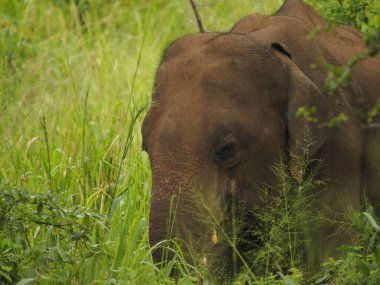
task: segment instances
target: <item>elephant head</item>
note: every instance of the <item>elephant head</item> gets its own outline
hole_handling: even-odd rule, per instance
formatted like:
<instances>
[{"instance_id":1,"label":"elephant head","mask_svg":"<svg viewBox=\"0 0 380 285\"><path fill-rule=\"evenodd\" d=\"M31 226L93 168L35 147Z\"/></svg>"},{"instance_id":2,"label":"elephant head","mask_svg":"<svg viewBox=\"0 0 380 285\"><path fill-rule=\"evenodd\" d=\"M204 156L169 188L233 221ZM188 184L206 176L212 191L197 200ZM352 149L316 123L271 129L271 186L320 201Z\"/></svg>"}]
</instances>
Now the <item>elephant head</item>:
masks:
<instances>
[{"instance_id":1,"label":"elephant head","mask_svg":"<svg viewBox=\"0 0 380 285\"><path fill-rule=\"evenodd\" d=\"M186 37L175 41L165 52L156 74L152 104L142 126L143 147L148 152L151 164L153 184L150 215L150 243L154 245L170 236L192 245L201 256L224 256L229 254L229 248L216 233L213 222L224 223L227 219L231 197L235 197L242 215L261 204L262 184L275 185L279 180L271 169L279 158L290 165L290 171L296 180L303 179L299 167L292 160L290 153L299 154L301 150L298 143L306 135L315 140L310 149L311 156L317 156L325 141L326 133L323 123L328 117L329 107L317 86L293 63L292 56L285 46L279 43L231 33L206 33ZM303 117L297 118L295 114L299 107L310 108L316 106L315 120L308 120ZM152 255L157 263L162 257L162 251L156 250Z\"/></svg>"}]
</instances>

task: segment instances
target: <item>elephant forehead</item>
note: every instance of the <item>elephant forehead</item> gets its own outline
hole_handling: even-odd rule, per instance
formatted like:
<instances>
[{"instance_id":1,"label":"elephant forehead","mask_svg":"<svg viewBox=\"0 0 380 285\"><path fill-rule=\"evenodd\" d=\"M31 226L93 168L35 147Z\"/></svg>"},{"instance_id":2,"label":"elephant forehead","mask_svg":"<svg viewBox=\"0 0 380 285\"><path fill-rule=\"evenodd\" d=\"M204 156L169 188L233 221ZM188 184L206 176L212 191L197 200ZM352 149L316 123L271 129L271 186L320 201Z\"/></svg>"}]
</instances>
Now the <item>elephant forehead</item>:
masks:
<instances>
[{"instance_id":1,"label":"elephant forehead","mask_svg":"<svg viewBox=\"0 0 380 285\"><path fill-rule=\"evenodd\" d=\"M226 134L233 133L241 137L259 137L254 141L259 142L261 138L265 139L278 129L283 127L284 121L283 114L272 108L260 107L259 104L237 106L228 106L201 104L185 104L181 105L177 104L165 106L162 110L159 120L155 122L153 136L155 137L150 137L150 141L169 153L185 152L190 149L193 151L209 151L209 147L214 145L215 142Z\"/></svg>"},{"instance_id":2,"label":"elephant forehead","mask_svg":"<svg viewBox=\"0 0 380 285\"><path fill-rule=\"evenodd\" d=\"M185 56L181 59L169 62L161 65L157 74L155 93L155 98L166 98L172 102L179 98L187 98L192 102L198 97L203 97L204 100L212 100L216 96L218 100L231 99L246 100L245 96L253 97L256 94L268 99L270 98L264 95L273 93L277 89L283 90L285 84L285 77L280 67L276 68L273 59L254 54L249 56L247 55L241 57L207 56L206 54L193 56Z\"/></svg>"},{"instance_id":3,"label":"elephant forehead","mask_svg":"<svg viewBox=\"0 0 380 285\"><path fill-rule=\"evenodd\" d=\"M184 54L183 57L172 60L166 62L161 64L158 70L156 78L156 85L157 91L161 92L176 91L184 89L184 87L189 88L189 86L196 86L196 83L199 82L200 75L207 69L207 63L211 64L213 63L202 54L192 55L194 54Z\"/></svg>"},{"instance_id":4,"label":"elephant forehead","mask_svg":"<svg viewBox=\"0 0 380 285\"><path fill-rule=\"evenodd\" d=\"M189 87L195 87L199 86L204 78L220 78L221 82L225 82L231 86L238 84L237 79L246 80L249 74L255 69L259 72L265 69L266 60L271 58L268 46L258 41L252 41L248 36L225 33L207 37L206 40L199 36L192 36L178 41L172 44L167 50L157 71L156 82L156 87L160 92L164 87L166 93L171 90L170 96L179 96L177 91L189 89Z\"/></svg>"},{"instance_id":5,"label":"elephant forehead","mask_svg":"<svg viewBox=\"0 0 380 285\"><path fill-rule=\"evenodd\" d=\"M202 34L197 34L184 37L179 39L174 42L165 50L161 63L165 63L174 59L182 58L187 55L198 55L204 53L208 55L213 55L220 54L226 56L237 56L253 50L260 53L268 53L268 46L257 40L253 42L250 37L242 34L226 33L204 33Z\"/></svg>"},{"instance_id":6,"label":"elephant forehead","mask_svg":"<svg viewBox=\"0 0 380 285\"><path fill-rule=\"evenodd\" d=\"M247 64L242 64L234 59L229 59L205 66L203 71L199 72L191 80L183 75L178 77L173 69L167 71L168 78L157 84L156 106L151 110L150 114L156 113L154 125L160 129L165 128L167 134L172 133L182 136L179 126L184 126L188 129L196 130L215 127L216 122L223 124L238 121L248 120L253 124L260 121L269 114L282 115L287 101L283 86L285 79L280 80L277 75L263 74L259 69L259 65L252 67ZM255 78L256 70L258 74ZM168 137L177 137L173 135Z\"/></svg>"},{"instance_id":7,"label":"elephant forehead","mask_svg":"<svg viewBox=\"0 0 380 285\"><path fill-rule=\"evenodd\" d=\"M264 61L253 66L245 63L243 64L230 61L229 63L211 68L202 75L201 82L201 92L202 96L209 104L221 107L230 107L242 110L249 108L249 112L258 112L263 109L272 110L278 112L282 110L287 103L287 88L286 75L279 69L273 69L272 75L266 66L262 65L273 65L270 60L268 63Z\"/></svg>"}]
</instances>

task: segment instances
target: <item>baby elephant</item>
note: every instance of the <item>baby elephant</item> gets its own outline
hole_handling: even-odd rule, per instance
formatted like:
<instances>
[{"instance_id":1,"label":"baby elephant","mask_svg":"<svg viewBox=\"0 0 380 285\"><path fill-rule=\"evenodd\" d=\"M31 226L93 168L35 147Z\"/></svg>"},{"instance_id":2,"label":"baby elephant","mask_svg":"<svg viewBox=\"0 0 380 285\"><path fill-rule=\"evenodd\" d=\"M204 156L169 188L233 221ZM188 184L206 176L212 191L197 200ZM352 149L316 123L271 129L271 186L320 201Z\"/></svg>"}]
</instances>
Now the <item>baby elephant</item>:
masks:
<instances>
[{"instance_id":1,"label":"baby elephant","mask_svg":"<svg viewBox=\"0 0 380 285\"><path fill-rule=\"evenodd\" d=\"M183 248L190 262L198 261L228 270L237 270L231 259L239 260L243 253L258 242L251 228L260 229L260 219L254 213L268 206L264 197L283 182L273 167L281 163L294 185L300 185L311 175L323 183L313 188L308 201L316 216L324 215L338 222L314 222L305 232L305 263L313 273L324 259L336 255L336 247L350 241L350 235L344 234L339 225L355 210L359 211L364 206L364 199L372 204L378 213L379 194L380 152L377 147L379 132L375 126L380 122L375 116L369 126L366 115L380 100L380 56L368 57L355 64L351 71L350 87L327 91L325 85L327 74L326 65L343 66L353 57L368 51L362 42L362 34L347 26L339 25L333 30L323 31L326 21L300 0L287 0L276 14L269 16L253 15L243 18L229 32L195 34L176 40L165 52L157 71L151 107L145 118L142 129L144 149L148 152L151 164L153 184L150 215L150 242L152 246L173 237ZM152 253L156 263L171 256L159 248ZM306 154L310 163L305 167L300 158ZM250 246L240 245L239 241L248 239ZM314 38L310 39L310 33L320 30ZM234 228L234 214L240 226Z\"/></svg>"}]
</instances>

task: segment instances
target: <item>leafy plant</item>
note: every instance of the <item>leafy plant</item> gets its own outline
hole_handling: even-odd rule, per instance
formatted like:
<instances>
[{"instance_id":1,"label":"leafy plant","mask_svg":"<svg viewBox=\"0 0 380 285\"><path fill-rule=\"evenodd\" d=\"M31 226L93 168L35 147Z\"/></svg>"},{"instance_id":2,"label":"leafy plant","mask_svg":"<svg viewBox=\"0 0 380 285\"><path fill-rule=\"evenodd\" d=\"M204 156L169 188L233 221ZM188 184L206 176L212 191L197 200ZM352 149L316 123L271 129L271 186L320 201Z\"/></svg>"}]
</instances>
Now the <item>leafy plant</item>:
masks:
<instances>
[{"instance_id":1,"label":"leafy plant","mask_svg":"<svg viewBox=\"0 0 380 285\"><path fill-rule=\"evenodd\" d=\"M305 145L302 157L293 156L293 160L300 166L303 179L298 182L294 179L288 166L282 160L275 166L274 170L280 182L277 187L266 187L263 198L265 207L254 212L258 219L258 224L261 225L255 235L260 237L260 243L262 246L251 253L254 258L253 262L256 271L261 270L268 276L273 273L279 271L279 276L283 278L282 272L289 272L289 276L298 276L295 280L301 281L303 278L302 273L296 269L302 267L302 262L307 258L310 245L307 241L311 238L308 235L309 229L308 225L317 223L319 218L314 215L311 215L314 202L313 190L317 187L323 187L323 182L315 178L314 172L310 166L317 167L318 162L310 160L308 151L309 146Z\"/></svg>"},{"instance_id":2,"label":"leafy plant","mask_svg":"<svg viewBox=\"0 0 380 285\"><path fill-rule=\"evenodd\" d=\"M361 239L359 245L341 247L340 250L344 256L338 259L330 259L325 263L323 264L324 272L323 276L316 281L317 284L324 284L328 281L328 284L365 284L372 285L379 284L380 280L380 228L374 216L372 207L369 207L366 211L360 214L356 212L353 217L353 223Z\"/></svg>"},{"instance_id":3,"label":"leafy plant","mask_svg":"<svg viewBox=\"0 0 380 285\"><path fill-rule=\"evenodd\" d=\"M331 21L324 27L317 27L316 30L310 33L309 38L314 38L317 34L332 30L336 27L337 23L349 25L359 30L364 33L364 40L369 50L353 56L344 66L339 66L328 64L325 66L327 74L325 81L325 89L327 93L331 95L338 92L340 88L344 89L349 87L352 81L351 72L355 65L365 59L376 56L380 50L380 6L377 2L370 0L365 1L361 0L323 0L318 3L322 15ZM341 113L329 121L327 126L330 127L343 123L349 120L348 115ZM367 111L368 115L364 120L368 123L372 122L375 116L373 111L377 109L375 105L371 110ZM314 3L312 0L306 2Z\"/></svg>"},{"instance_id":4,"label":"leafy plant","mask_svg":"<svg viewBox=\"0 0 380 285\"><path fill-rule=\"evenodd\" d=\"M0 198L0 246L2 254L0 258L0 282L12 284L21 280L58 280L69 283L76 275L86 259L96 258L107 255L107 244L101 244L97 238L97 230L103 226L106 219L92 210L77 206L66 208L59 205L56 201L58 197L42 193L33 193L23 188L2 188Z\"/></svg>"}]
</instances>

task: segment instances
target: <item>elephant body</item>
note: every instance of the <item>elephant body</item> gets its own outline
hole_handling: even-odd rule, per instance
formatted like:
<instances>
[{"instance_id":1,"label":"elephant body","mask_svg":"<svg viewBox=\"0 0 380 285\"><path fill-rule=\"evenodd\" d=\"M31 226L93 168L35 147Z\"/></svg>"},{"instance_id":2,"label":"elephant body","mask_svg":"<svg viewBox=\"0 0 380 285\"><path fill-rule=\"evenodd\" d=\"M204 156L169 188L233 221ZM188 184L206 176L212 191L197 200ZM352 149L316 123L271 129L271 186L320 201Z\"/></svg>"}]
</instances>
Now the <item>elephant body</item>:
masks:
<instances>
[{"instance_id":1,"label":"elephant body","mask_svg":"<svg viewBox=\"0 0 380 285\"><path fill-rule=\"evenodd\" d=\"M328 23L300 0L287 0L276 14L271 16L251 15L240 20L229 32L196 34L176 40L165 52L156 75L152 105L144 121L142 130L144 147L150 156L153 183L150 218L150 243L154 245L170 236L175 236L187 243L193 243L198 252L213 256L221 256L228 253L228 248L219 241L211 222L204 218L219 222L231 209L226 205L235 196L245 212L263 205L261 185L278 185L279 181L273 171L273 166L279 159L288 165L289 171L296 181L302 181L306 174L293 156L302 156L302 141L307 138L311 143L308 150L310 159L323 162L318 166L314 165L316 174L326 185L315 193L316 211L332 212L338 220L351 211L361 209L364 196L379 210L379 160L377 119L368 124L365 116L380 100L380 57L370 57L356 63L351 70L351 84L346 88L339 88L333 93L325 89L326 65L343 66L353 57L368 51L362 42L362 34L349 27L341 25L329 31L322 29ZM336 225L314 228L312 235L316 263L334 254L333 249L345 240ZM300 108L311 111L312 118L295 115ZM330 124L340 113L349 119L343 123ZM154 261L162 260L162 251L158 250L153 253ZM253 224L257 221L251 218L247 222ZM310 33L316 32L316 36L310 39Z\"/></svg>"}]
</instances>

